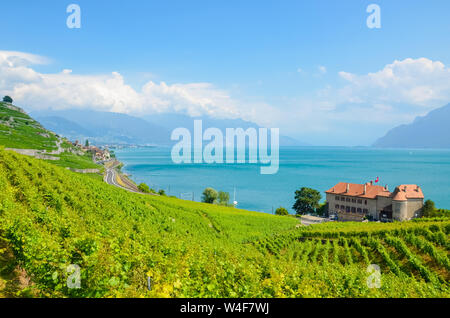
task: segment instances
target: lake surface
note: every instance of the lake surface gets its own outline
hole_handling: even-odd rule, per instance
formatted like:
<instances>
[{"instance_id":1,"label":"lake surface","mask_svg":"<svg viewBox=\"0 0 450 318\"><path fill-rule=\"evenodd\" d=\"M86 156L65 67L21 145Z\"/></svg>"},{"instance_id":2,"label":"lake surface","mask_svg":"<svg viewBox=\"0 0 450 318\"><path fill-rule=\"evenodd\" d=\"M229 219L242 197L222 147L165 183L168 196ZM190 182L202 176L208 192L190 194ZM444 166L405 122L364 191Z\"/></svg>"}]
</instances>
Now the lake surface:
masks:
<instances>
[{"instance_id":1,"label":"lake surface","mask_svg":"<svg viewBox=\"0 0 450 318\"><path fill-rule=\"evenodd\" d=\"M373 180L378 176L380 185L387 185L391 191L399 184L417 184L422 187L426 199L434 200L437 207L450 209L450 150L393 150L362 148L326 147L280 147L280 165L278 173L273 175L260 175L260 164L175 164L171 161L171 147L146 148L129 148L115 149L116 157L125 164L123 171L131 175L132 179L138 183L144 182L154 189L164 189L168 194L186 199L200 201L202 192L207 186L230 193L230 198L232 202L235 188L239 208L270 213L281 205L293 213L294 191L303 187L309 187L320 191L325 198L324 192L339 182L364 183Z\"/></svg>"}]
</instances>

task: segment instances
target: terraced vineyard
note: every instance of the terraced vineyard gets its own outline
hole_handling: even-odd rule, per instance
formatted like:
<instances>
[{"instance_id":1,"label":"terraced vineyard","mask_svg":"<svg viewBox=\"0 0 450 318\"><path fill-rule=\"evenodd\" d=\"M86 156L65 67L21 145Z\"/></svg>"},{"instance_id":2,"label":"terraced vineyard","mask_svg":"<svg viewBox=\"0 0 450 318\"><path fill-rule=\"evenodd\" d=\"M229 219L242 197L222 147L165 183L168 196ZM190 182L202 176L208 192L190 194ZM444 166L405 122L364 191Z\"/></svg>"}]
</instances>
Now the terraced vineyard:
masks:
<instances>
[{"instance_id":1,"label":"terraced vineyard","mask_svg":"<svg viewBox=\"0 0 450 318\"><path fill-rule=\"evenodd\" d=\"M8 148L30 150L31 153L44 155L49 163L64 167L80 169L101 169L102 167L92 162L92 154L82 154L63 138L46 129L39 123L29 116L16 106L0 102L0 144ZM61 152L56 154L51 152L58 151L58 144L62 148Z\"/></svg>"},{"instance_id":2,"label":"terraced vineyard","mask_svg":"<svg viewBox=\"0 0 450 318\"><path fill-rule=\"evenodd\" d=\"M375 223L329 223L298 228L298 219L287 216L279 216L181 200L174 198L142 195L125 191L103 183L101 179L75 173L46 162L0 149L0 255L0 296L15 297L27 296L46 297L449 297L449 219L424 219L416 221L389 224ZM366 271L368 264L378 264L381 269L381 288L372 288L366 283L371 274ZM80 288L72 288L68 283L71 273L72 264L80 267ZM147 281L150 277L152 289L148 290Z\"/></svg>"},{"instance_id":3,"label":"terraced vineyard","mask_svg":"<svg viewBox=\"0 0 450 318\"><path fill-rule=\"evenodd\" d=\"M411 278L417 280L423 280L436 286L443 285L447 288L450 277L450 263L448 257L450 246L448 238L450 230L450 221L446 219L418 219L411 222L388 224L334 223L318 225L277 235L255 242L255 246L263 253L295 262L299 261L306 266L347 266L358 264L363 268L371 264L378 264L384 273L393 273L400 278Z\"/></svg>"}]
</instances>

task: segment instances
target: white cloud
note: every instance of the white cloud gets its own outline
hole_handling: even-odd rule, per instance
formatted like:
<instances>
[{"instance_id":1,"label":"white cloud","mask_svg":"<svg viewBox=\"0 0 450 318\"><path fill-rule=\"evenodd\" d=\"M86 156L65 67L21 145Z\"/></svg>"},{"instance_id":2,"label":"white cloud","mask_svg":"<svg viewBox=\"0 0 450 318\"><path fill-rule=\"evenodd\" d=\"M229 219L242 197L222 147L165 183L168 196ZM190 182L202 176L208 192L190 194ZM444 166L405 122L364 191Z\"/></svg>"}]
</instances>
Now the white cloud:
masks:
<instances>
[{"instance_id":1,"label":"white cloud","mask_svg":"<svg viewBox=\"0 0 450 318\"><path fill-rule=\"evenodd\" d=\"M404 103L417 106L432 107L441 106L450 100L450 68L446 67L441 61L433 61L426 58L422 58L416 59L408 58L401 61L395 61L391 64L386 65L383 69L377 72L364 75L360 75L344 72L339 73L340 77L349 83L340 90L341 99L349 101L366 102L372 103L376 102L383 103Z\"/></svg>"},{"instance_id":2,"label":"white cloud","mask_svg":"<svg viewBox=\"0 0 450 318\"><path fill-rule=\"evenodd\" d=\"M31 109L53 109L86 108L132 114L145 114L167 112L175 112L188 114L192 116L209 115L219 118L241 118L254 121L262 125L270 119L270 113L273 109L265 103L244 102L233 98L224 90L219 89L209 83L198 83L176 84L169 85L164 82L157 83L150 81L144 85L140 92L125 83L124 78L118 72L102 75L76 75L69 69L64 69L61 73L51 74L37 73L29 65L46 63L48 59L27 53L4 51L0 51L0 90L13 97L17 103L24 105Z\"/></svg>"},{"instance_id":3,"label":"white cloud","mask_svg":"<svg viewBox=\"0 0 450 318\"><path fill-rule=\"evenodd\" d=\"M21 52L13 51L4 51L0 50L0 65L7 65L10 67L16 67L32 65L43 64L47 64L51 61L48 58L33 54Z\"/></svg>"}]
</instances>

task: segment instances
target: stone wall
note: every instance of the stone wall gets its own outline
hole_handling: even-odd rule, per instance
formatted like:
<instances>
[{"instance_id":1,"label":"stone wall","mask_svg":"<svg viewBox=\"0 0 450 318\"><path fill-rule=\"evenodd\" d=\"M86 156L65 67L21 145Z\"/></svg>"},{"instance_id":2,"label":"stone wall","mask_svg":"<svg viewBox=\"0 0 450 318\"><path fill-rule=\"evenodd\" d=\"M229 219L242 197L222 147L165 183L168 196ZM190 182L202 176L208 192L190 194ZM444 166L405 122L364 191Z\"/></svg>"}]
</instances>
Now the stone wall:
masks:
<instances>
[{"instance_id":1,"label":"stone wall","mask_svg":"<svg viewBox=\"0 0 450 318\"><path fill-rule=\"evenodd\" d=\"M416 214L419 218L422 214L423 202L423 199L408 199L407 204L407 218L410 219L416 217Z\"/></svg>"},{"instance_id":2,"label":"stone wall","mask_svg":"<svg viewBox=\"0 0 450 318\"><path fill-rule=\"evenodd\" d=\"M20 154L37 158L38 159L49 160L56 161L61 159L58 157L51 156L42 154L40 150L28 149L21 149L9 148L5 148L5 150L13 151Z\"/></svg>"},{"instance_id":3,"label":"stone wall","mask_svg":"<svg viewBox=\"0 0 450 318\"><path fill-rule=\"evenodd\" d=\"M339 212L337 213L338 217L338 221L350 221L359 222L363 221L364 215L364 214L355 213Z\"/></svg>"},{"instance_id":4,"label":"stone wall","mask_svg":"<svg viewBox=\"0 0 450 318\"><path fill-rule=\"evenodd\" d=\"M81 169L69 168L65 168L67 169L74 172L86 174L91 173L100 173L100 169Z\"/></svg>"}]
</instances>

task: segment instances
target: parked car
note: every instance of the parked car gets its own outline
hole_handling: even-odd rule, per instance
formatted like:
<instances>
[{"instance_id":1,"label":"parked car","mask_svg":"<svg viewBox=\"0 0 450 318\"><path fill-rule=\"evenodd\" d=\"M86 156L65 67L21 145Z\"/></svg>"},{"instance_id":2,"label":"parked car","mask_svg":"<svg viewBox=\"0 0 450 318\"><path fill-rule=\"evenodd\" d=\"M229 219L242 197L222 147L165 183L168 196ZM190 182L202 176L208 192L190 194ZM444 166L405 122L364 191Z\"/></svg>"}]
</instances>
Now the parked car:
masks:
<instances>
[{"instance_id":1,"label":"parked car","mask_svg":"<svg viewBox=\"0 0 450 318\"><path fill-rule=\"evenodd\" d=\"M332 214L330 215L329 216L329 220L332 221L337 221L338 218L336 214Z\"/></svg>"}]
</instances>

